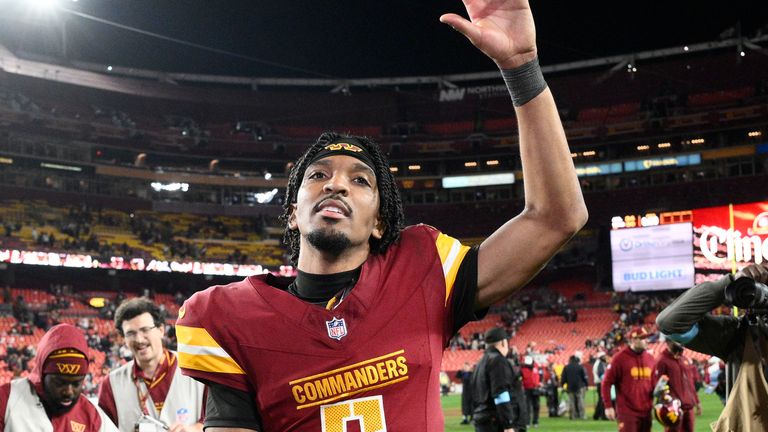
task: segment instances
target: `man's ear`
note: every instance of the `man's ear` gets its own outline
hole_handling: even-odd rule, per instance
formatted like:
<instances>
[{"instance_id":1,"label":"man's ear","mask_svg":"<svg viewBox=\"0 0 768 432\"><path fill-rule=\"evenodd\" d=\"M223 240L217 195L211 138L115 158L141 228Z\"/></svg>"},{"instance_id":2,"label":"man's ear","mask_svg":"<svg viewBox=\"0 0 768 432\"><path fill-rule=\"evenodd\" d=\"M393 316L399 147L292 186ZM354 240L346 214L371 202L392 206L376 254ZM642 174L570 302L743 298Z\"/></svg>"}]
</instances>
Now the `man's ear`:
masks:
<instances>
[{"instance_id":1,"label":"man's ear","mask_svg":"<svg viewBox=\"0 0 768 432\"><path fill-rule=\"evenodd\" d=\"M377 216L374 227L371 236L377 240L381 240L386 230L386 224Z\"/></svg>"},{"instance_id":2,"label":"man's ear","mask_svg":"<svg viewBox=\"0 0 768 432\"><path fill-rule=\"evenodd\" d=\"M288 220L287 224L289 229L294 230L298 228L296 220L296 204L294 203L295 204L291 204L291 212L288 218Z\"/></svg>"}]
</instances>

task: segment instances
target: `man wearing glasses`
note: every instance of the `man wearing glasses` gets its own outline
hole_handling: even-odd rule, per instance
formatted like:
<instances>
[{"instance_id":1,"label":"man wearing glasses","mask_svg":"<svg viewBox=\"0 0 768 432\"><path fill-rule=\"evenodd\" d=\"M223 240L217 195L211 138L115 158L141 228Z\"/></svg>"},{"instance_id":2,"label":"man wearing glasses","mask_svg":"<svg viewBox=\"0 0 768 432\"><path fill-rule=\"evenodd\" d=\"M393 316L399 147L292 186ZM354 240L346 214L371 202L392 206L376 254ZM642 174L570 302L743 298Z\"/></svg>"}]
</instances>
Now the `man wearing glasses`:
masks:
<instances>
[{"instance_id":1,"label":"man wearing glasses","mask_svg":"<svg viewBox=\"0 0 768 432\"><path fill-rule=\"evenodd\" d=\"M165 349L162 341L166 328L163 315L159 307L146 297L125 300L115 311L115 327L124 338L124 342L133 355L133 360L114 370L106 377L100 386L98 404L118 426L122 432L133 432L141 424L152 424L158 426L157 430L167 429L173 432L202 431L202 422L204 410L204 385L180 373L175 352Z\"/></svg>"}]
</instances>

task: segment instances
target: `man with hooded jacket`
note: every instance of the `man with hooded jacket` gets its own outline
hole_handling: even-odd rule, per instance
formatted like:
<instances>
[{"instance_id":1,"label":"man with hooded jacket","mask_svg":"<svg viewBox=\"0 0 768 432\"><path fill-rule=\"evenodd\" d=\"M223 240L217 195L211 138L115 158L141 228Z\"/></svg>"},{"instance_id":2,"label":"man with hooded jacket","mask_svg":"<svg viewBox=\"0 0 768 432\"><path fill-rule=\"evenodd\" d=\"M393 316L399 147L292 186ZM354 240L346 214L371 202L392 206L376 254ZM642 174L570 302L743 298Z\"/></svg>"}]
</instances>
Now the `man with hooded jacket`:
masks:
<instances>
[{"instance_id":1,"label":"man with hooded jacket","mask_svg":"<svg viewBox=\"0 0 768 432\"><path fill-rule=\"evenodd\" d=\"M60 324L50 329L39 342L33 371L28 377L15 380L0 387L0 430L6 432L48 431L57 432L119 432L103 411L93 404L82 394L84 378L88 372L89 361L87 355L88 349L83 333L75 327L68 324Z\"/></svg>"}]
</instances>

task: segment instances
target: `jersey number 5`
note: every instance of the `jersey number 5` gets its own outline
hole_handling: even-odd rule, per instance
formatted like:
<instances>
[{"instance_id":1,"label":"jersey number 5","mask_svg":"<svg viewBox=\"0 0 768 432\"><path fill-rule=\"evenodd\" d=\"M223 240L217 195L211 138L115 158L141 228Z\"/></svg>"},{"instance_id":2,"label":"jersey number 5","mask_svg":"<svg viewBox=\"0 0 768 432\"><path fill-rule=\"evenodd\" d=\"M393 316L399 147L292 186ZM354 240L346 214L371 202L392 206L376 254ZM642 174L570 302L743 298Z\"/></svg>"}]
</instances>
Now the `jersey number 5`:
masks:
<instances>
[{"instance_id":1,"label":"jersey number 5","mask_svg":"<svg viewBox=\"0 0 768 432\"><path fill-rule=\"evenodd\" d=\"M346 423L356 420L360 421L360 428L362 432L387 432L385 420L382 395L370 397L349 400L334 404L321 406L321 420L323 432L346 432Z\"/></svg>"}]
</instances>

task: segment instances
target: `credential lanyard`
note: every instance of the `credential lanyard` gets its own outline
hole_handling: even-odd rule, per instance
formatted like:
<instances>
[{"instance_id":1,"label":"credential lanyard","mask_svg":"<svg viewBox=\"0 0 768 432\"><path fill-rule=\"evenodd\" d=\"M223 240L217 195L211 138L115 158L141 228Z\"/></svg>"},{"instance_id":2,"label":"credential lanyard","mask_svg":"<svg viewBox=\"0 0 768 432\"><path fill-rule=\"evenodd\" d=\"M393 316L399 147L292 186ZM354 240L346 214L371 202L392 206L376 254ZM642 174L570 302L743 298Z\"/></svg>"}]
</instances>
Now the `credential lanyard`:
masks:
<instances>
[{"instance_id":1,"label":"credential lanyard","mask_svg":"<svg viewBox=\"0 0 768 432\"><path fill-rule=\"evenodd\" d=\"M157 411L154 407L154 403L151 413L147 406L147 402L149 399L149 390L145 383L143 379L138 377L134 377L134 382L136 386L137 390L137 395L140 408L143 414L146 416L154 418L159 418Z\"/></svg>"}]
</instances>

